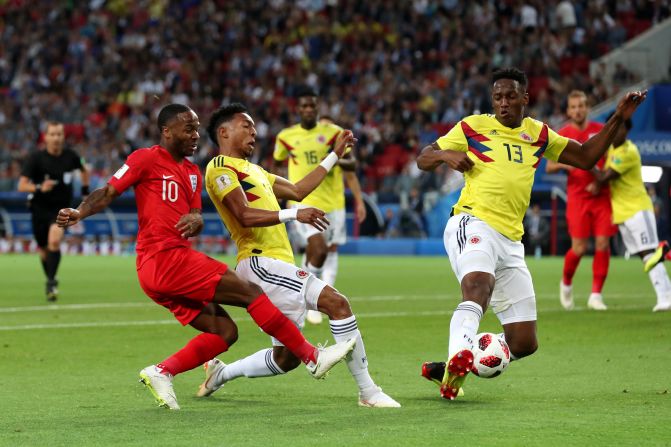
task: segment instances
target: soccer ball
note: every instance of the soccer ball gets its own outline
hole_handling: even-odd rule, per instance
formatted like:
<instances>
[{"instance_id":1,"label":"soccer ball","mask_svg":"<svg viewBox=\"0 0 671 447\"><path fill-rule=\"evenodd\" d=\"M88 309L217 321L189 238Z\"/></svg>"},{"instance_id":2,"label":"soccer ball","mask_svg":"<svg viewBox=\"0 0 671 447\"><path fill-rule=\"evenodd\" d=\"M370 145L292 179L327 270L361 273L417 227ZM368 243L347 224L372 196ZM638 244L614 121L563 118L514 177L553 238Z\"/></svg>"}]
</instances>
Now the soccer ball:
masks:
<instances>
[{"instance_id":1,"label":"soccer ball","mask_svg":"<svg viewBox=\"0 0 671 447\"><path fill-rule=\"evenodd\" d=\"M471 371L479 377L486 378L492 378L501 374L507 367L510 362L510 351L506 342L495 334L491 333L481 333L476 335L473 349L474 361Z\"/></svg>"}]
</instances>

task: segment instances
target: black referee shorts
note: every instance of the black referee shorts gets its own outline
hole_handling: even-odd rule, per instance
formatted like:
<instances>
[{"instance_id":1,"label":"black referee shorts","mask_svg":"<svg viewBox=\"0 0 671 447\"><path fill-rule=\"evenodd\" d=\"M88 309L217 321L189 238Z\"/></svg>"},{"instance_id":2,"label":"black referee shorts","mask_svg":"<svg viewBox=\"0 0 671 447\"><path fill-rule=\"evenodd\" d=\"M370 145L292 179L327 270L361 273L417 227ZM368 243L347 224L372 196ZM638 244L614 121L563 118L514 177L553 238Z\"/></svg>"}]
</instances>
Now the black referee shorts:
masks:
<instances>
[{"instance_id":1,"label":"black referee shorts","mask_svg":"<svg viewBox=\"0 0 671 447\"><path fill-rule=\"evenodd\" d=\"M58 210L53 212L45 211L37 212L33 209L32 218L32 228L33 234L38 246L41 248L47 247L48 243L48 239L49 229L52 224L55 224Z\"/></svg>"}]
</instances>

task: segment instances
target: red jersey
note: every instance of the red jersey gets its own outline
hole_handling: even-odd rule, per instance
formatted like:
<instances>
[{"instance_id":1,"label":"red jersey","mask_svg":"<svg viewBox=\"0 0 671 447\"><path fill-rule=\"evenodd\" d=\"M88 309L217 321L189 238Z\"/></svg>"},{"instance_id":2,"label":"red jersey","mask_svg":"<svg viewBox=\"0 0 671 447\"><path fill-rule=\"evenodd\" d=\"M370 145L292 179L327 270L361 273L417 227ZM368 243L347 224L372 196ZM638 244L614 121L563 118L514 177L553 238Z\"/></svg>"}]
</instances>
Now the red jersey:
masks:
<instances>
[{"instance_id":1,"label":"red jersey","mask_svg":"<svg viewBox=\"0 0 671 447\"><path fill-rule=\"evenodd\" d=\"M594 196L584 189L596 179L590 171L575 168L568 172L567 181L567 190L568 200L575 199L597 199L610 200L609 189L607 185L603 186L597 196ZM584 143L603 128L603 124L589 121L584 130L579 129L572 124L568 124L558 131L559 135L573 139L580 143ZM597 163L597 167L603 168L606 159L605 154Z\"/></svg>"},{"instance_id":2,"label":"red jersey","mask_svg":"<svg viewBox=\"0 0 671 447\"><path fill-rule=\"evenodd\" d=\"M108 183L121 193L131 186L135 186L135 191L139 228L136 246L138 266L158 252L171 248L183 246L189 247L191 243L182 237L175 227L181 216L189 213L191 209L201 209L202 177L198 167L187 159L178 164L164 147L156 145L150 148L139 149L130 155L123 166L115 173Z\"/></svg>"}]
</instances>

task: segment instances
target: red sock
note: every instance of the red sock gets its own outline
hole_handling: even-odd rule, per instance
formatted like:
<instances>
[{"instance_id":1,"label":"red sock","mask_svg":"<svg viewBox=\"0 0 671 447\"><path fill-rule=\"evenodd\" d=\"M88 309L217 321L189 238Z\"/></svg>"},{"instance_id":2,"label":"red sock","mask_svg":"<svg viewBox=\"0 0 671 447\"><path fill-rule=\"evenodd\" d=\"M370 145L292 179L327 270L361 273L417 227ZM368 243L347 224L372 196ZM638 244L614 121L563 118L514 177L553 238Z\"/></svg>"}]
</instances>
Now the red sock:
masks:
<instances>
[{"instance_id":1,"label":"red sock","mask_svg":"<svg viewBox=\"0 0 671 447\"><path fill-rule=\"evenodd\" d=\"M248 306L247 311L259 327L268 334L274 337L287 347L293 354L307 364L307 363L316 361L315 351L315 347L306 340L293 322L280 312L278 308L274 306L266 295L263 294L258 297Z\"/></svg>"},{"instance_id":2,"label":"red sock","mask_svg":"<svg viewBox=\"0 0 671 447\"><path fill-rule=\"evenodd\" d=\"M190 340L186 346L157 365L162 372L168 372L174 376L178 374L192 369L212 359L221 353L227 351L229 347L226 341L217 335L208 333L202 333Z\"/></svg>"},{"instance_id":3,"label":"red sock","mask_svg":"<svg viewBox=\"0 0 671 447\"><path fill-rule=\"evenodd\" d=\"M578 266L580 262L581 257L577 256L573 250L569 249L565 256L564 262L563 277L563 283L566 285L572 285L572 279Z\"/></svg>"},{"instance_id":4,"label":"red sock","mask_svg":"<svg viewBox=\"0 0 671 447\"><path fill-rule=\"evenodd\" d=\"M593 278L592 293L601 293L602 289L608 273L609 265L610 254L610 250L595 251L593 262Z\"/></svg>"}]
</instances>

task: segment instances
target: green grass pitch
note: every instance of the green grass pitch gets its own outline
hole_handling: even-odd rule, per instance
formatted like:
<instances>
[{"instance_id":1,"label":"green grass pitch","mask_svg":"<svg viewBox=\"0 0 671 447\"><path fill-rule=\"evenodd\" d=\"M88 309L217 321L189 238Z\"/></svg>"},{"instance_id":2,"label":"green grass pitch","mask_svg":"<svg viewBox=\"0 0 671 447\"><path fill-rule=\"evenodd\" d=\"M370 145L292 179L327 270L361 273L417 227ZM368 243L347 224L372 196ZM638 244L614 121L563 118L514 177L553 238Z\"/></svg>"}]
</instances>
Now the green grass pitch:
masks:
<instances>
[{"instance_id":1,"label":"green grass pitch","mask_svg":"<svg viewBox=\"0 0 671 447\"><path fill-rule=\"evenodd\" d=\"M150 445L389 446L422 445L515 446L670 445L671 408L671 313L651 313L655 295L639 260L613 259L603 295L610 310L599 314L584 309L591 283L591 258L583 259L575 283L576 311L562 311L557 296L562 262L561 258L528 259L538 297L540 349L534 356L512 364L502 376L489 380L469 377L465 384L466 396L451 403L440 398L437 387L419 376L422 361L445 359L450 316L461 295L446 257L341 257L338 287L350 299L365 339L372 377L404 407L400 409L358 408L356 387L344 364L338 365L325 381L313 381L302 367L287 375L275 378L234 380L207 400L193 397L204 373L200 369L177 376L174 384L182 411L172 412L155 407L150 394L137 381L138 371L181 348L196 331L179 326L169 313L146 298L137 284L133 257L64 257L59 276L61 297L57 306L46 306L43 277L36 255L2 255L0 259L0 446ZM269 339L258 330L243 310L229 308L240 329L240 340L221 359L229 362L268 346ZM306 336L315 343L331 339L327 325L306 327ZM479 330L499 332L497 319L488 311Z\"/></svg>"}]
</instances>

